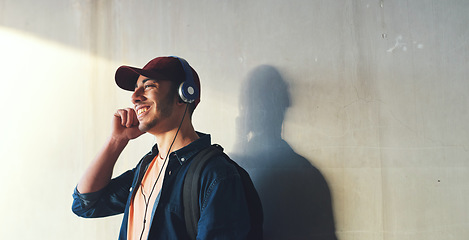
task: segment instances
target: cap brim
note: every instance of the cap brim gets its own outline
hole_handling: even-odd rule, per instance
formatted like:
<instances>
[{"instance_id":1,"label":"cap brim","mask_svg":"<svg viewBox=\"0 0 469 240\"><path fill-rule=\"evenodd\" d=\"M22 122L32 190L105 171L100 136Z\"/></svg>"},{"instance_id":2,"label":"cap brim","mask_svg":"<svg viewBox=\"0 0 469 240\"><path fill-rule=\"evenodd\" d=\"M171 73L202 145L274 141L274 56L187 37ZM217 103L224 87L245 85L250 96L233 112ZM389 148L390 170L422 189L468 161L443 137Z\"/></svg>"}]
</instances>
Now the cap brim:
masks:
<instances>
[{"instance_id":1,"label":"cap brim","mask_svg":"<svg viewBox=\"0 0 469 240\"><path fill-rule=\"evenodd\" d=\"M116 70L115 79L116 84L121 88L125 90L132 91L136 90L135 89L136 83L140 75L146 76L146 77L154 79L163 79L167 78L166 76L158 72L146 70L138 68L127 66L121 66Z\"/></svg>"}]
</instances>

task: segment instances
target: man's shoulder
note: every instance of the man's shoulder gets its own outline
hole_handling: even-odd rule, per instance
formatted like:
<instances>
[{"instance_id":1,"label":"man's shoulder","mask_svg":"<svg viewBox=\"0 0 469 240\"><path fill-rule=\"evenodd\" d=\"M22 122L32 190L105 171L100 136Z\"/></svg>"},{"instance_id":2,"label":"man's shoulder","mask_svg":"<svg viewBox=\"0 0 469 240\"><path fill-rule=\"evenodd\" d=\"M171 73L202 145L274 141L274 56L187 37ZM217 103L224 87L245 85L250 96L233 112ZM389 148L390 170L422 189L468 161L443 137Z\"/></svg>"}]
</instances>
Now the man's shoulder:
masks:
<instances>
[{"instance_id":1,"label":"man's shoulder","mask_svg":"<svg viewBox=\"0 0 469 240\"><path fill-rule=\"evenodd\" d=\"M239 177L239 173L237 169L237 167L234 163L230 158L228 158L230 157L222 152L217 154L216 154L209 159L206 163L202 172L201 173L203 176L213 178L218 178L216 179L231 177Z\"/></svg>"}]
</instances>

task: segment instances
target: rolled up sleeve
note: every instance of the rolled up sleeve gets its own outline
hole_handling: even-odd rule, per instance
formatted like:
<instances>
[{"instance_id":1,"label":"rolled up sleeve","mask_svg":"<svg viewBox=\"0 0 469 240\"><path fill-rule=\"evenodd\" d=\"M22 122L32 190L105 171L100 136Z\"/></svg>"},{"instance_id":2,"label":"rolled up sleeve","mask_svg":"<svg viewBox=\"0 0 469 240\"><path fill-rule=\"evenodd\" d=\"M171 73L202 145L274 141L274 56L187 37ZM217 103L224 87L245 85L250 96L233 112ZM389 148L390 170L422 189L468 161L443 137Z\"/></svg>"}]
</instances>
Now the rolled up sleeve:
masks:
<instances>
[{"instance_id":1,"label":"rolled up sleeve","mask_svg":"<svg viewBox=\"0 0 469 240\"><path fill-rule=\"evenodd\" d=\"M131 187L134 174L134 170L129 170L118 177L111 180L111 182L104 188L96 192L88 193L80 193L75 186L73 195L72 211L78 216L86 218L93 218L104 217L119 214L124 212L128 197L131 191Z\"/></svg>"}]
</instances>

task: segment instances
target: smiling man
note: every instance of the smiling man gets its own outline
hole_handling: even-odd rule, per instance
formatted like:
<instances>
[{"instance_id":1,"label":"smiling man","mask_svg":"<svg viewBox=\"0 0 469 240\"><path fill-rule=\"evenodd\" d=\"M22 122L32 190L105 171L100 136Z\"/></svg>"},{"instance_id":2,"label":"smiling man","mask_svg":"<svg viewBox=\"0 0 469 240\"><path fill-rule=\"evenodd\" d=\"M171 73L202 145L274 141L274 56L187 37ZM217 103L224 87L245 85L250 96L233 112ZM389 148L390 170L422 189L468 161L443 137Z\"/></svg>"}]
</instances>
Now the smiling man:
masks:
<instances>
[{"instance_id":1,"label":"smiling man","mask_svg":"<svg viewBox=\"0 0 469 240\"><path fill-rule=\"evenodd\" d=\"M110 136L75 188L72 211L79 216L87 218L103 217L124 213L119 239L190 239L185 225L182 192L184 178L195 155L211 145L210 135L196 132L191 121L192 113L200 101L200 83L197 73L185 60L175 57L159 57L152 60L142 68L123 66L117 69L115 79L118 86L125 90L133 91L131 99L134 108L120 109L114 114ZM237 167L219 154L209 161L202 172L199 197L200 213L197 230L197 239L248 239L248 234L251 229L249 211L242 182ZM151 151L141 159L134 169L129 170L116 178L112 179L113 168L120 154L131 140L145 133L155 135L156 142Z\"/></svg>"}]
</instances>

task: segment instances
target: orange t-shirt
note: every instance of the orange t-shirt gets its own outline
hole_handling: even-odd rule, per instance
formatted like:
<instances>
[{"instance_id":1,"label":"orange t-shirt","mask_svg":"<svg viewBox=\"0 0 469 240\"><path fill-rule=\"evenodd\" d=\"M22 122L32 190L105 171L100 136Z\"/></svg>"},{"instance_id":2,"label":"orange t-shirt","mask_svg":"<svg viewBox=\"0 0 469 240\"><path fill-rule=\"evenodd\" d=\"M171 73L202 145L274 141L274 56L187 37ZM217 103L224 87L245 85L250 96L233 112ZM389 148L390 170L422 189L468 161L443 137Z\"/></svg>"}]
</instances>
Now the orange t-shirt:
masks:
<instances>
[{"instance_id":1,"label":"orange t-shirt","mask_svg":"<svg viewBox=\"0 0 469 240\"><path fill-rule=\"evenodd\" d=\"M157 156L151 162L133 199L130 204L129 211L127 239L131 240L135 239L139 240L143 230L143 235L141 239L147 239L148 234L151 224L152 213L155 201L160 191L161 190L167 164L164 164L164 160L163 160ZM152 194L152 189L155 183L156 180L157 182ZM157 180L160 170L161 172L159 179Z\"/></svg>"}]
</instances>

